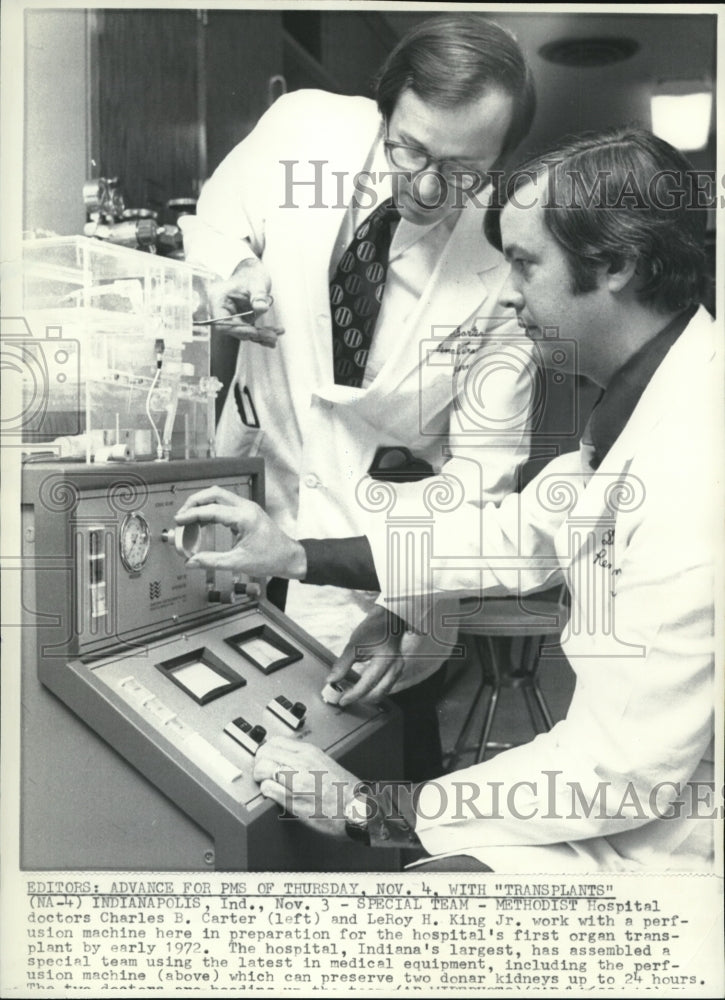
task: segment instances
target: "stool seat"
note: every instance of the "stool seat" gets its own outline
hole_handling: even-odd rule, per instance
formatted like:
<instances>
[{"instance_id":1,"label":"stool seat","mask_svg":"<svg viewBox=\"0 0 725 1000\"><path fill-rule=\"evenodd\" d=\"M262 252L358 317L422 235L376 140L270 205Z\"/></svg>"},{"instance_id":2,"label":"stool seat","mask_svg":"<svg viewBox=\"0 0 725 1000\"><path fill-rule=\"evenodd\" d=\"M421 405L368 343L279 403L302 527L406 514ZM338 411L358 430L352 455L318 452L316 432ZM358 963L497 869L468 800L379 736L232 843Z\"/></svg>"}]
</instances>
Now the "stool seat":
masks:
<instances>
[{"instance_id":1,"label":"stool seat","mask_svg":"<svg viewBox=\"0 0 725 1000\"><path fill-rule=\"evenodd\" d=\"M559 587L539 593L502 598L473 598L462 601L458 618L459 634L477 660L480 676L479 684L451 753L447 757L446 766L449 771L455 769L464 755L475 753L475 763L483 761L488 753L510 748L516 744L491 741L490 737L500 693L503 688L514 688L521 691L534 734L552 728L553 720L537 678L541 650L546 637L557 638L568 621L569 611L566 588ZM481 727L474 745L466 745L474 717L485 699L486 704Z\"/></svg>"},{"instance_id":2,"label":"stool seat","mask_svg":"<svg viewBox=\"0 0 725 1000\"><path fill-rule=\"evenodd\" d=\"M560 634L568 619L569 611L568 604L561 598L561 587L555 590L535 594L501 598L475 598L462 601L458 618L460 630L471 635L509 636L540 635L547 636Z\"/></svg>"}]
</instances>

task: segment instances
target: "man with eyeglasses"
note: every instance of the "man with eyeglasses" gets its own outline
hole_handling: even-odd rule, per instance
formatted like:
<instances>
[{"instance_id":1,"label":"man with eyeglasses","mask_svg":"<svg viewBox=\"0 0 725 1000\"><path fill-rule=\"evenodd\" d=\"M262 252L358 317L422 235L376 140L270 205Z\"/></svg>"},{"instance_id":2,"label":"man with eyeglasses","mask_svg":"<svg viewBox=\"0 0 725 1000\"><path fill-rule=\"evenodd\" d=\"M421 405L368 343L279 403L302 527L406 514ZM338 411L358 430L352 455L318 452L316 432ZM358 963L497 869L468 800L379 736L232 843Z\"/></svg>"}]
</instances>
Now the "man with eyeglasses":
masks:
<instances>
[{"instance_id":1,"label":"man with eyeglasses","mask_svg":"<svg viewBox=\"0 0 725 1000\"><path fill-rule=\"evenodd\" d=\"M386 137L383 144L390 163L401 172L394 175L400 181L409 180L412 188L406 194L409 200L409 208L412 213L418 212L423 216L446 201L448 191L452 191L457 200L462 195L472 196L487 184L487 175L472 165L449 159L436 160L424 148L410 143L391 140L386 130ZM398 197L394 199L399 206L402 199L398 183L396 190ZM427 198L423 185L432 190ZM464 207L461 199L459 207Z\"/></svg>"},{"instance_id":2,"label":"man with eyeglasses","mask_svg":"<svg viewBox=\"0 0 725 1000\"><path fill-rule=\"evenodd\" d=\"M479 15L456 14L424 21L407 34L389 56L377 80L376 101L301 90L278 99L246 140L232 151L203 188L196 215L182 220L187 258L210 267L224 279L210 290L212 315L231 318L214 326L214 336L231 335L240 341L237 365L216 433L219 455L260 455L265 459L266 509L279 526L292 537L360 535L362 513L372 500L360 492L367 475L397 481L397 512L403 510L406 492L424 489L421 478L442 473L460 485L464 498L498 502L516 486L516 469L528 455L530 402L535 378L528 343L496 298L507 273L502 256L486 242L482 229L489 175L527 134L536 104L530 72L513 36ZM441 771L435 704L440 686L440 658L409 658L393 689L406 717L406 776L422 780ZM374 602L376 595L327 587L311 592L293 581L286 596L286 613L338 654ZM251 398L256 420L245 419Z\"/></svg>"}]
</instances>

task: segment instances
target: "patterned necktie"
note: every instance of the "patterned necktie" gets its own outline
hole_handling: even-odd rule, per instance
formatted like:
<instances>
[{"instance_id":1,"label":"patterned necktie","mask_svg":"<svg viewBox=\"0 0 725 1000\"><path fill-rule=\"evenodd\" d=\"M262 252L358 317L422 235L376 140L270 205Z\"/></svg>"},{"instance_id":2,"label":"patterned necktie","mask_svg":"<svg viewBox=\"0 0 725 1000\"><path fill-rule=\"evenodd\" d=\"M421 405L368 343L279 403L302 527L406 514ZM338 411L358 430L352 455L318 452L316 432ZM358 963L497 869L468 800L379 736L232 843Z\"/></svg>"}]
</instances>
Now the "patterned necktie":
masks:
<instances>
[{"instance_id":1,"label":"patterned necktie","mask_svg":"<svg viewBox=\"0 0 725 1000\"><path fill-rule=\"evenodd\" d=\"M356 387L361 387L370 347L384 293L393 225L401 217L390 198L385 201L358 227L350 244L340 260L330 285L334 382L338 384Z\"/></svg>"}]
</instances>

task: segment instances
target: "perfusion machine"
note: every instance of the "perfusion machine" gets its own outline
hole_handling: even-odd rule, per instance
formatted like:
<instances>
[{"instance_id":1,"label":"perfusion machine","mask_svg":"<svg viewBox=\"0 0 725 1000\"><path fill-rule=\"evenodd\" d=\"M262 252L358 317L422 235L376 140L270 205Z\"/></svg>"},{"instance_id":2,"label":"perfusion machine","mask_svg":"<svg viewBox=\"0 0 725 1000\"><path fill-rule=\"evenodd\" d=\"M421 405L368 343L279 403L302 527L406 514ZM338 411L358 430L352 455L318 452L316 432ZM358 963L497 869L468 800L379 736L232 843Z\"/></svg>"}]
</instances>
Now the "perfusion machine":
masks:
<instances>
[{"instance_id":1,"label":"perfusion machine","mask_svg":"<svg viewBox=\"0 0 725 1000\"><path fill-rule=\"evenodd\" d=\"M21 866L28 869L351 871L396 869L398 852L372 850L310 832L261 794L252 774L255 753L264 740L280 734L313 741L361 778L400 778L399 716L391 705L335 707L320 696L332 659L330 653L264 599L264 581L226 571L185 568L185 559L196 550L228 550L234 542L231 530L215 525L177 527L173 515L193 492L214 484L263 504L263 467L260 459L214 459L210 430L215 390L208 373L208 329L197 341L184 284L193 285L184 264L172 261L137 262L144 254L77 241L57 267L59 247L32 246L30 299L43 287L42 315L26 297L26 315L42 327L25 335L39 359L63 339L45 372L67 361L66 342L76 344L70 370L75 382L56 394L50 379L41 427L31 425L22 475L23 710L21 748ZM121 316L105 317L88 286L108 305L122 303ZM175 305L170 311L158 286L171 282ZM152 343L140 331L151 323ZM170 350L173 363L167 373L164 357ZM132 460L140 449L147 460Z\"/></svg>"}]
</instances>

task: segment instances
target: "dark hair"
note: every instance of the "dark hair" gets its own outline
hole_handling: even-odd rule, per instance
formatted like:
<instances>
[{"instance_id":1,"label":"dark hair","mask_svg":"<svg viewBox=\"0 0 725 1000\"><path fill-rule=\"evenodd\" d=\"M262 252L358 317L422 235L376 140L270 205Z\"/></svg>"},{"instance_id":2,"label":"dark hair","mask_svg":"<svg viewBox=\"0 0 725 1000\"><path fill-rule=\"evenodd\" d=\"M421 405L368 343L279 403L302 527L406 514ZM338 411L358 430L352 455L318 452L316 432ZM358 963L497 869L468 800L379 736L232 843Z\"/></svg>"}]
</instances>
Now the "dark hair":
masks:
<instances>
[{"instance_id":1,"label":"dark hair","mask_svg":"<svg viewBox=\"0 0 725 1000\"><path fill-rule=\"evenodd\" d=\"M484 228L488 241L501 250L500 212L520 186L546 175L546 192L541 192L545 225L567 255L575 293L585 293L597 287L599 269L605 264L618 271L626 260L636 259L640 301L647 302L662 312L680 311L701 301L706 289L704 237L707 215L699 201L698 176L689 161L674 147L643 128L631 127L584 135L526 162L512 171L485 217Z\"/></svg>"},{"instance_id":2,"label":"dark hair","mask_svg":"<svg viewBox=\"0 0 725 1000\"><path fill-rule=\"evenodd\" d=\"M409 88L421 99L439 108L448 108L471 102L491 89L501 90L513 97L513 118L505 139L502 155L514 149L529 131L536 107L536 100L533 79L517 41L513 35L496 24L478 15L457 14L427 19L407 33L387 58L376 80L376 97L379 109L386 120L391 117L400 94Z\"/></svg>"}]
</instances>

